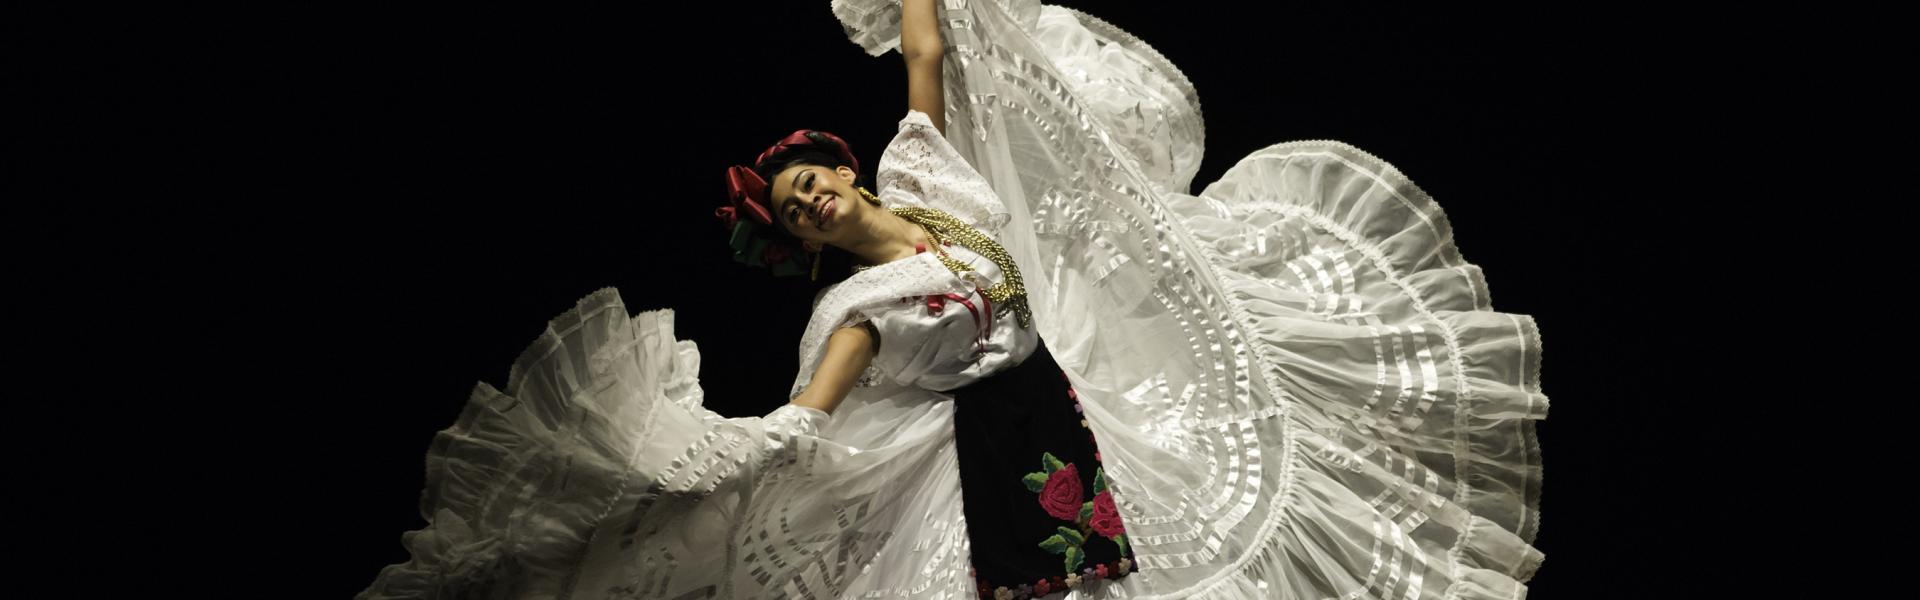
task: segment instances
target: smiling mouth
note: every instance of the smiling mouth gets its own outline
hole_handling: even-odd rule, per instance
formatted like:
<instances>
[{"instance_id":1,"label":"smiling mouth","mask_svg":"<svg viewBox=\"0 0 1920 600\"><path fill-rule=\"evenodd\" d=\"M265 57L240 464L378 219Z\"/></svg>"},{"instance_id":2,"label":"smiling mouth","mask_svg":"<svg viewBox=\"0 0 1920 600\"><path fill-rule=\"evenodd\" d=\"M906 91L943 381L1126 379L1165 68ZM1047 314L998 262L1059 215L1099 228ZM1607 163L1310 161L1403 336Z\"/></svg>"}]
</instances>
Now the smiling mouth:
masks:
<instances>
[{"instance_id":1,"label":"smiling mouth","mask_svg":"<svg viewBox=\"0 0 1920 600\"><path fill-rule=\"evenodd\" d=\"M823 228L825 223L831 218L832 209L836 207L837 197L829 197L821 206L816 216L817 228Z\"/></svg>"}]
</instances>

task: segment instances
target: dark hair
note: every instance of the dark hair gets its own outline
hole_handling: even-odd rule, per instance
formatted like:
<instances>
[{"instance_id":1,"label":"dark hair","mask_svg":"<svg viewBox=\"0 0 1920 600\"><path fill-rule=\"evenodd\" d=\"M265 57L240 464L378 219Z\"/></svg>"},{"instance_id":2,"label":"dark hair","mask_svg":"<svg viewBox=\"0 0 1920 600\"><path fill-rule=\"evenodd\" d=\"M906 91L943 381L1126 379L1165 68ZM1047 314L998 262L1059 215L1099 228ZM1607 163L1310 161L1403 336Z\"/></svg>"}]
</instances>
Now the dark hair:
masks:
<instances>
[{"instance_id":1,"label":"dark hair","mask_svg":"<svg viewBox=\"0 0 1920 600\"><path fill-rule=\"evenodd\" d=\"M774 177L794 165L816 166L836 169L841 166L853 167L838 159L831 151L799 145L775 154L753 167L753 171L768 183L768 210L775 211L779 199L771 197ZM829 245L823 245L821 261L821 284L836 282L850 274L855 259L850 253ZM787 223L779 212L772 215L777 224L761 229L772 242L789 244L795 251L804 251L801 240L787 229ZM856 172L854 185L871 188L871 178L865 173Z\"/></svg>"}]
</instances>

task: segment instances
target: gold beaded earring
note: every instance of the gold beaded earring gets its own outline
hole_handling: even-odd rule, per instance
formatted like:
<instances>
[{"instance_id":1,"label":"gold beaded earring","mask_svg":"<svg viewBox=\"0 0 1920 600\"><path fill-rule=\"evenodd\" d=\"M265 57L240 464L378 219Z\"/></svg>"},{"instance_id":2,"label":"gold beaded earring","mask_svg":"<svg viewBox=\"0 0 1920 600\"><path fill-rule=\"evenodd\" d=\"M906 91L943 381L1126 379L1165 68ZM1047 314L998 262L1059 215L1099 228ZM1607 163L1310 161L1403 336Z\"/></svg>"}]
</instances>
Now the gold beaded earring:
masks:
<instances>
[{"instance_id":1,"label":"gold beaded earring","mask_svg":"<svg viewBox=\"0 0 1920 600\"><path fill-rule=\"evenodd\" d=\"M857 187L857 189L865 198L870 204L877 207L882 206L882 202L874 194L863 187Z\"/></svg>"}]
</instances>

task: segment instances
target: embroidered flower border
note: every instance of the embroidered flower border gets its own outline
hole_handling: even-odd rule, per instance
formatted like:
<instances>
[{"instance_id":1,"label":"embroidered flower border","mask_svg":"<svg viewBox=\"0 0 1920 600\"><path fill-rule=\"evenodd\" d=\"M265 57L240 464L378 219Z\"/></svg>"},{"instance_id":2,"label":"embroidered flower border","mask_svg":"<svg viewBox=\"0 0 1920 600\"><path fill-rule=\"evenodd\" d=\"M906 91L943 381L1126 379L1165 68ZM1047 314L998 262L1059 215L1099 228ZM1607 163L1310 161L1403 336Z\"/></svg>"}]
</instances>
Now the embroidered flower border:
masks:
<instances>
[{"instance_id":1,"label":"embroidered flower border","mask_svg":"<svg viewBox=\"0 0 1920 600\"><path fill-rule=\"evenodd\" d=\"M1025 474L1021 480L1027 488L1038 495L1037 501L1050 516L1074 523L1073 527L1059 526L1053 534L1038 544L1053 554L1062 554L1065 576L1054 576L1011 587L1006 586L990 587L984 582L978 582L980 597L996 600L1025 600L1080 586L1091 580L1117 578L1130 572L1134 566L1123 523L1114 504L1101 466L1096 466L1093 484L1094 498L1085 501L1076 464L1062 461L1049 452L1042 452L1042 470ZM1086 567L1084 546L1090 533L1106 537L1114 543L1121 558L1113 562ZM1082 417L1079 425L1088 430L1089 440L1095 442L1095 462L1102 460L1088 422ZM1068 395L1073 400L1076 413L1085 414L1074 391L1069 386Z\"/></svg>"}]
</instances>

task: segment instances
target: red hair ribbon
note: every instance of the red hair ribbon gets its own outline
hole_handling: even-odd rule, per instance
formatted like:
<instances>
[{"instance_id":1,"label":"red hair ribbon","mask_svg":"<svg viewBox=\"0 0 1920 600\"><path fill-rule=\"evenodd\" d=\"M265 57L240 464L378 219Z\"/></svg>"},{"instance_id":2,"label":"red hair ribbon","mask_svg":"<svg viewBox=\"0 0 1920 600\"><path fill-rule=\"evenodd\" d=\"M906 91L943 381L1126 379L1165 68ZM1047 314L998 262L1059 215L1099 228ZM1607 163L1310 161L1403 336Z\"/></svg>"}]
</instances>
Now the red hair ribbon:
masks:
<instances>
[{"instance_id":1,"label":"red hair ribbon","mask_svg":"<svg viewBox=\"0 0 1920 600\"><path fill-rule=\"evenodd\" d=\"M772 204L768 196L771 185L749 166L737 165L727 168L728 205L716 209L715 215L731 230L743 215L763 225L773 225L773 217L770 210ZM844 140L828 132L804 129L791 133L766 149L755 158L754 166L758 166L770 157L794 147L816 146L849 165L855 172L859 172L859 163Z\"/></svg>"}]
</instances>

